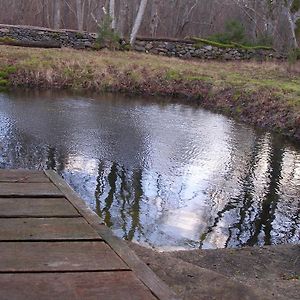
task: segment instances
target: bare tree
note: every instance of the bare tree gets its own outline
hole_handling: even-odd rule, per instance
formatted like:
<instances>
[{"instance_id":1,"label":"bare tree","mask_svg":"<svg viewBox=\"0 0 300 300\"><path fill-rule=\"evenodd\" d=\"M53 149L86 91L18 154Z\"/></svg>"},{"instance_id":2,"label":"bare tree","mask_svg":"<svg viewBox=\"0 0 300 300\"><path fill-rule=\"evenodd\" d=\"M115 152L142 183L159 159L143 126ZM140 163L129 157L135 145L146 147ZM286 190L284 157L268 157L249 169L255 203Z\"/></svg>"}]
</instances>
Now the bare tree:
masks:
<instances>
[{"instance_id":1,"label":"bare tree","mask_svg":"<svg viewBox=\"0 0 300 300\"><path fill-rule=\"evenodd\" d=\"M152 2L151 13L150 31L150 35L153 37L156 36L159 23L159 0L155 0Z\"/></svg>"},{"instance_id":2,"label":"bare tree","mask_svg":"<svg viewBox=\"0 0 300 300\"><path fill-rule=\"evenodd\" d=\"M131 34L130 40L130 44L133 46L136 40L137 34L140 28L143 18L146 8L148 0L141 0L139 8L138 13L135 20Z\"/></svg>"},{"instance_id":3,"label":"bare tree","mask_svg":"<svg viewBox=\"0 0 300 300\"><path fill-rule=\"evenodd\" d=\"M109 12L111 20L111 26L112 30L115 30L116 29L116 25L115 10L115 0L110 0L109 5Z\"/></svg>"},{"instance_id":4,"label":"bare tree","mask_svg":"<svg viewBox=\"0 0 300 300\"><path fill-rule=\"evenodd\" d=\"M292 44L294 48L298 48L299 46L297 39L296 33L297 25L298 20L300 20L300 5L297 0L288 0L284 0L284 7L283 11L285 14L289 23L290 29L291 34Z\"/></svg>"},{"instance_id":5,"label":"bare tree","mask_svg":"<svg viewBox=\"0 0 300 300\"><path fill-rule=\"evenodd\" d=\"M184 6L184 10L182 16L180 13L180 18L179 25L177 29L177 31L175 35L178 36L182 35L186 27L190 22L191 20L191 16L198 5L199 4L199 0L194 0L192 4L191 2L191 5L186 5Z\"/></svg>"},{"instance_id":6,"label":"bare tree","mask_svg":"<svg viewBox=\"0 0 300 300\"><path fill-rule=\"evenodd\" d=\"M53 25L54 29L60 29L61 25L61 4L62 6L61 0L54 0L53 11L54 16L53 19Z\"/></svg>"},{"instance_id":7,"label":"bare tree","mask_svg":"<svg viewBox=\"0 0 300 300\"><path fill-rule=\"evenodd\" d=\"M76 0L76 12L77 20L78 30L83 31L84 25L84 12L85 4L85 0Z\"/></svg>"},{"instance_id":8,"label":"bare tree","mask_svg":"<svg viewBox=\"0 0 300 300\"><path fill-rule=\"evenodd\" d=\"M9 24L42 26L54 28L65 28L92 31L96 31L100 21L103 17L102 7L106 7L112 19L112 28L119 32L122 37L128 37L134 43L137 34L156 37L170 37L183 38L188 35L192 36L205 37L224 31L224 25L227 20L237 20L244 25L248 38L254 41L260 37L269 36L273 38L276 48L286 49L290 46L299 47L299 36L297 36L297 27L300 17L299 0L166 0L162 1L158 0L72 0L0 0L0 23Z\"/></svg>"}]
</instances>

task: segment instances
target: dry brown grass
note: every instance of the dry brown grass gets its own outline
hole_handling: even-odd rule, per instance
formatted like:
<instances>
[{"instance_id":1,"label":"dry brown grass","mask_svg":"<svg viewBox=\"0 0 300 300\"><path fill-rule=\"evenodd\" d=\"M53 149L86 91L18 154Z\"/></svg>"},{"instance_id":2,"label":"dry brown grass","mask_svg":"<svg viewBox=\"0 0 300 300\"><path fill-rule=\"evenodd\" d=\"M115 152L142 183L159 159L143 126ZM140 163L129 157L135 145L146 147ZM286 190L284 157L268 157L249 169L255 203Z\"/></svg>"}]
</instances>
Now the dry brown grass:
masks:
<instances>
[{"instance_id":1,"label":"dry brown grass","mask_svg":"<svg viewBox=\"0 0 300 300\"><path fill-rule=\"evenodd\" d=\"M37 79L45 75L46 81L52 84L57 78L64 79L64 83L75 84L86 86L91 79L99 83L104 77L113 77L111 73L118 72L118 73L127 72L136 81L142 80L145 72L150 76L156 76L157 74L170 80L177 79L181 79L189 81L198 80L211 83L217 87L223 87L227 86L242 87L248 90L254 90L261 87L273 88L284 94L296 92L300 92L300 78L299 76L287 71L286 65L282 63L231 62L201 61L197 60L189 61L180 60L176 58L170 58L143 54L132 52L116 52L104 51L98 52L82 51L78 51L70 49L33 49L4 46L0 46L0 68L8 65L12 65L16 66L18 70L36 73ZM108 83L115 79L109 78Z\"/></svg>"}]
</instances>

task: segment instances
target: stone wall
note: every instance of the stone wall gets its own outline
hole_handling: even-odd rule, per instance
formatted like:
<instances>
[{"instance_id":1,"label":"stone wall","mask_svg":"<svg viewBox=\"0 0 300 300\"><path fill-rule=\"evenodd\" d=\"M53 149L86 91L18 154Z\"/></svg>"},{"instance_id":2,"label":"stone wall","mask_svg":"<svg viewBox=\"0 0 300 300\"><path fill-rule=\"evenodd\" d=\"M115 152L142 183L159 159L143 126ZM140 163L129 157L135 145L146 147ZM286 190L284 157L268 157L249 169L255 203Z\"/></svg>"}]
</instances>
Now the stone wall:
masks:
<instances>
[{"instance_id":1,"label":"stone wall","mask_svg":"<svg viewBox=\"0 0 300 300\"><path fill-rule=\"evenodd\" d=\"M276 59L285 59L283 55L271 51L255 50L225 49L209 46L209 45L198 48L193 41L168 39L156 39L139 37L136 42L134 50L141 52L172 57L177 57L186 59L193 58L223 60L246 60L253 59L266 60L275 58ZM91 48L95 41L97 36L95 33L81 32L70 30L54 30L47 28L43 28L28 26L2 25L0 23L0 38L7 37L18 41L56 43L63 47L71 47L77 49L87 49Z\"/></svg>"},{"instance_id":2,"label":"stone wall","mask_svg":"<svg viewBox=\"0 0 300 300\"><path fill-rule=\"evenodd\" d=\"M184 58L186 59L195 58L211 60L243 60L256 59L260 60L281 59L285 59L284 55L275 52L271 50L248 50L232 48L221 48L215 47L208 45L203 45L202 47L198 47L195 42L191 41L183 40L159 39L139 38L136 43L135 50L137 51L159 55L174 57Z\"/></svg>"},{"instance_id":3,"label":"stone wall","mask_svg":"<svg viewBox=\"0 0 300 300\"><path fill-rule=\"evenodd\" d=\"M95 41L97 35L93 33L81 32L70 30L54 30L47 28L34 27L28 26L24 26L4 25L0 24L0 37L8 37L18 41L37 42L46 42L57 43L63 47L71 47L77 49L81 49L90 48Z\"/></svg>"}]
</instances>

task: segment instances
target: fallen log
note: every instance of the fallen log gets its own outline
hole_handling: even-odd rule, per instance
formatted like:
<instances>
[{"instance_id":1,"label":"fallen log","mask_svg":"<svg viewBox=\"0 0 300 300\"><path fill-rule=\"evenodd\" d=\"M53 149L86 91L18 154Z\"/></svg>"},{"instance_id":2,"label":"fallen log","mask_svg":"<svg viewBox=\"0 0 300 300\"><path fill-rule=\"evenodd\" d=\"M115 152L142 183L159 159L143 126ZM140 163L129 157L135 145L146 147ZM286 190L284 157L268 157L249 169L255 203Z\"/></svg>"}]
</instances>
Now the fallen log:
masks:
<instances>
[{"instance_id":1,"label":"fallen log","mask_svg":"<svg viewBox=\"0 0 300 300\"><path fill-rule=\"evenodd\" d=\"M2 42L0 38L0 45L5 45L22 47L37 48L60 48L62 47L61 43L52 41L30 41L12 40L3 40Z\"/></svg>"}]
</instances>

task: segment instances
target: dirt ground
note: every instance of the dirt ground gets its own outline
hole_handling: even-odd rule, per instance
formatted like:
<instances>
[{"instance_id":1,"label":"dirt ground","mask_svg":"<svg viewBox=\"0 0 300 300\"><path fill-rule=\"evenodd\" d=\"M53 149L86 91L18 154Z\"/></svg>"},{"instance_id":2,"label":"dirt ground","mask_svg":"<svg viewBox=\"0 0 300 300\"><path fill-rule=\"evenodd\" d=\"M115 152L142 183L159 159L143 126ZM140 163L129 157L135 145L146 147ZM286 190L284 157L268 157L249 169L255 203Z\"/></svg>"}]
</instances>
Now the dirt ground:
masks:
<instances>
[{"instance_id":1,"label":"dirt ground","mask_svg":"<svg viewBox=\"0 0 300 300\"><path fill-rule=\"evenodd\" d=\"M300 245L291 245L271 246L260 248L256 247L237 249L199 250L171 252L160 253L153 250L142 247L132 243L128 244L144 262L183 299L220 299L224 300L263 299L300 299Z\"/></svg>"}]
</instances>

